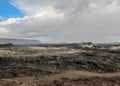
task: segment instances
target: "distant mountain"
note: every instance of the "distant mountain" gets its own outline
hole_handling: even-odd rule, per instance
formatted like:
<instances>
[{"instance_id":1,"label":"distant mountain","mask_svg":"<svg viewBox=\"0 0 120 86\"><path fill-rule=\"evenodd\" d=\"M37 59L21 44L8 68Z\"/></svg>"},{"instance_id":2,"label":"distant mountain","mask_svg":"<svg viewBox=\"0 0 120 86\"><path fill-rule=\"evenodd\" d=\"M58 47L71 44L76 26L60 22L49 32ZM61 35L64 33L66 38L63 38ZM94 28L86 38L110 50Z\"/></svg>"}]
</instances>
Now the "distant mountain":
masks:
<instances>
[{"instance_id":1,"label":"distant mountain","mask_svg":"<svg viewBox=\"0 0 120 86\"><path fill-rule=\"evenodd\" d=\"M21 39L9 38L0 38L0 44L12 43L13 44L40 44L41 42L37 40L33 40L25 39Z\"/></svg>"}]
</instances>

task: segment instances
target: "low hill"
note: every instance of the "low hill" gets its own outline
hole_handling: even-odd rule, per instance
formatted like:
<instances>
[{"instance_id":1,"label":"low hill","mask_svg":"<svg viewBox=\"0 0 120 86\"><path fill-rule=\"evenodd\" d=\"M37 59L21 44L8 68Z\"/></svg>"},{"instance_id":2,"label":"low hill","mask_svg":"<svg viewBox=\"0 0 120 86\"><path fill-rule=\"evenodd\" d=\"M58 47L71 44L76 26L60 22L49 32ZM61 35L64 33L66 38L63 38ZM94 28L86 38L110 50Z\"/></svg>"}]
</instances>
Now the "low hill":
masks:
<instances>
[{"instance_id":1,"label":"low hill","mask_svg":"<svg viewBox=\"0 0 120 86\"><path fill-rule=\"evenodd\" d=\"M10 38L0 38L0 44L5 44L9 43L16 44L39 44L40 42L41 41L35 40L24 39L20 39Z\"/></svg>"}]
</instances>

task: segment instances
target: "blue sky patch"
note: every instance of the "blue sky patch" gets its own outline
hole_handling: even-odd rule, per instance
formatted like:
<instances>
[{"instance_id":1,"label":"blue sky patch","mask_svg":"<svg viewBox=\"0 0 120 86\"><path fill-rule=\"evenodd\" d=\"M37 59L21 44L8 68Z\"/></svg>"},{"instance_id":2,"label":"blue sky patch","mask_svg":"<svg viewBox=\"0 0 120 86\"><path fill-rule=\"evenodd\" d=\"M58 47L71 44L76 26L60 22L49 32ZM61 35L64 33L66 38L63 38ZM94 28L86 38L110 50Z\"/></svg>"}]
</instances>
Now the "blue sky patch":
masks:
<instances>
[{"instance_id":1,"label":"blue sky patch","mask_svg":"<svg viewBox=\"0 0 120 86\"><path fill-rule=\"evenodd\" d=\"M24 13L23 13L11 4L10 5L10 0L0 0L0 21L10 18L15 17L13 18L19 17L23 17L24 15Z\"/></svg>"}]
</instances>

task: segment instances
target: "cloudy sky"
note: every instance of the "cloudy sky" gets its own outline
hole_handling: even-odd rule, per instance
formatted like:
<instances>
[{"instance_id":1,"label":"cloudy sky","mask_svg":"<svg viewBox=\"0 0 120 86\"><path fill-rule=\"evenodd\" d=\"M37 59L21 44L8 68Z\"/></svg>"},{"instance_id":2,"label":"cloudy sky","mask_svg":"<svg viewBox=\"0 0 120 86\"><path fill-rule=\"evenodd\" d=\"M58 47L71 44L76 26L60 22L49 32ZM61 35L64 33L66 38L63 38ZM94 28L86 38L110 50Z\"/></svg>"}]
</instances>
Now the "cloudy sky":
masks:
<instances>
[{"instance_id":1,"label":"cloudy sky","mask_svg":"<svg viewBox=\"0 0 120 86\"><path fill-rule=\"evenodd\" d=\"M0 0L0 37L19 38L32 38L37 39L43 42L79 42L83 41L102 42L116 42L120 41L120 0Z\"/></svg>"}]
</instances>

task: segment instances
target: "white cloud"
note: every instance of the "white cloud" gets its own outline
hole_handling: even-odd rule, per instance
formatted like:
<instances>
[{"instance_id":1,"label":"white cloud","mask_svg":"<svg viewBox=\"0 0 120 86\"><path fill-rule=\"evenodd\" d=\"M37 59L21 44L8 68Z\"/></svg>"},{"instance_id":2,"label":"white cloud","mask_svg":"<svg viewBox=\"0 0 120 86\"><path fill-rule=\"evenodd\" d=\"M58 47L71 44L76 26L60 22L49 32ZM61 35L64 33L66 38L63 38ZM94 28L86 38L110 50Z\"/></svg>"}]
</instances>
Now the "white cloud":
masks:
<instances>
[{"instance_id":1,"label":"white cloud","mask_svg":"<svg viewBox=\"0 0 120 86\"><path fill-rule=\"evenodd\" d=\"M116 41L120 41L116 38L120 37L120 24L119 26L120 19L119 21L120 15L120 1L118 0L68 0L33 0L35 1L29 0L12 0L11 4L26 14L23 18L9 18L8 20L0 22L0 31L2 34L1 30L6 30L2 32L6 34L3 36L16 37L37 37L42 36L46 38L53 37L53 42L65 42L63 41L71 42L90 41L99 42Z\"/></svg>"},{"instance_id":2,"label":"white cloud","mask_svg":"<svg viewBox=\"0 0 120 86\"><path fill-rule=\"evenodd\" d=\"M3 28L1 28L0 31L2 34L6 34L10 31Z\"/></svg>"},{"instance_id":3,"label":"white cloud","mask_svg":"<svg viewBox=\"0 0 120 86\"><path fill-rule=\"evenodd\" d=\"M8 35L9 31L9 30L4 28L0 28L0 35L1 37L5 37L5 35Z\"/></svg>"}]
</instances>

